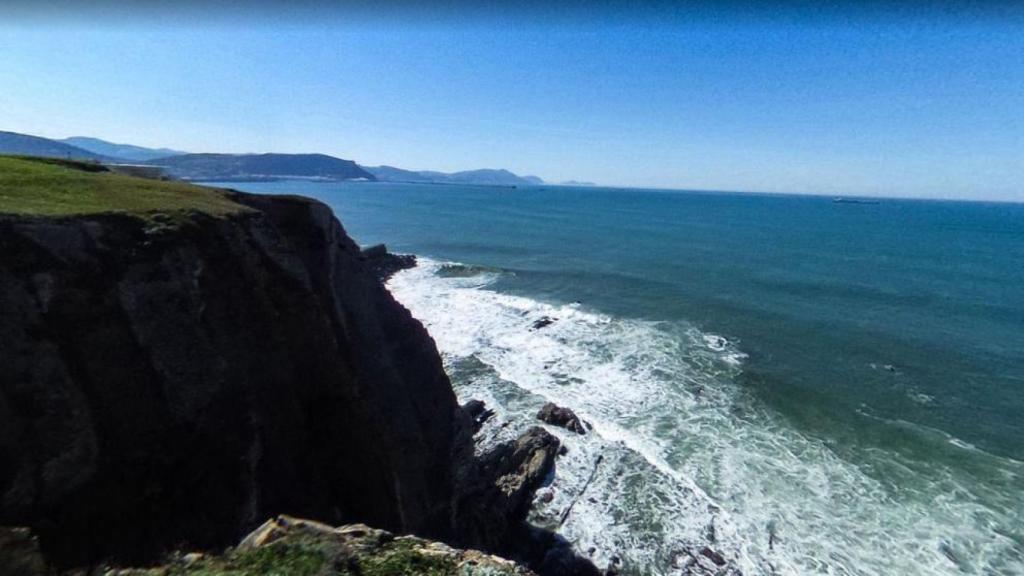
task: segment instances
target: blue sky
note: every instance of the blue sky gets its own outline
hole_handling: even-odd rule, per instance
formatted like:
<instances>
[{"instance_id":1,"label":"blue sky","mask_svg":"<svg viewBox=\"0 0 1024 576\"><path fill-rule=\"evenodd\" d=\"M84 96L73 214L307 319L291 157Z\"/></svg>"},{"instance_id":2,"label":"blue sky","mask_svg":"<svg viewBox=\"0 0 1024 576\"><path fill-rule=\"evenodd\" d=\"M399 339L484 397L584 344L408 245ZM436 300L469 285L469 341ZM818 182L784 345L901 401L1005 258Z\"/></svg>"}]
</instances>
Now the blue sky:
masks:
<instances>
[{"instance_id":1,"label":"blue sky","mask_svg":"<svg viewBox=\"0 0 1024 576\"><path fill-rule=\"evenodd\" d=\"M593 17L568 19L396 18L339 15L290 21L264 17L233 23L223 18L196 24L185 17L173 22L18 19L0 25L0 129L57 137L90 135L120 142L218 152L323 152L364 163L449 171L498 166L555 182L572 179L626 186L1013 200L1024 201L1024 29L1019 20L963 16L869 17L732 17L727 11L698 18L631 18L609 11Z\"/></svg>"}]
</instances>

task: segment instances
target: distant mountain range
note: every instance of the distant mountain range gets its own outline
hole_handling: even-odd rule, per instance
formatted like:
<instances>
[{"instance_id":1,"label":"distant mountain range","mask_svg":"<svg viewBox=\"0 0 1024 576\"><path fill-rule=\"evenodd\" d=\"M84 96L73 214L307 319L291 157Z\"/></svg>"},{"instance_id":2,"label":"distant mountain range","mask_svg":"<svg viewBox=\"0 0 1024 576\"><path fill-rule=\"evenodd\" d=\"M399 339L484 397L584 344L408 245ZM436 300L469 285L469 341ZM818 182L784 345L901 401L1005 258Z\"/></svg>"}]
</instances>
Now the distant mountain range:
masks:
<instances>
[{"instance_id":1,"label":"distant mountain range","mask_svg":"<svg viewBox=\"0 0 1024 576\"><path fill-rule=\"evenodd\" d=\"M379 181L399 182L463 184L492 185L539 185L545 183L538 176L519 176L507 170L501 169L482 169L449 173L445 173L433 171L412 171L388 166L366 167Z\"/></svg>"},{"instance_id":2,"label":"distant mountain range","mask_svg":"<svg viewBox=\"0 0 1024 576\"><path fill-rule=\"evenodd\" d=\"M90 160L102 162L108 162L115 159L72 145L57 141L35 136L10 132L0 131L0 153L6 154L35 156L81 160Z\"/></svg>"},{"instance_id":3,"label":"distant mountain range","mask_svg":"<svg viewBox=\"0 0 1024 576\"><path fill-rule=\"evenodd\" d=\"M96 138L81 136L55 140L22 134L0 131L0 154L13 154L96 161L111 164L147 164L164 168L168 175L181 179L213 181L275 180L295 178L476 185L503 186L540 185L545 182L537 176L520 176L503 169L483 169L446 173L434 171L413 171L389 166L363 167L352 161L321 154L227 154L211 153L193 154L166 148L150 148L128 144L118 144Z\"/></svg>"},{"instance_id":4,"label":"distant mountain range","mask_svg":"<svg viewBox=\"0 0 1024 576\"><path fill-rule=\"evenodd\" d=\"M149 164L161 166L172 176L184 179L213 181L306 178L337 180L377 180L374 176L350 160L345 160L322 154L220 154L204 153L174 156L148 161Z\"/></svg>"},{"instance_id":5,"label":"distant mountain range","mask_svg":"<svg viewBox=\"0 0 1024 576\"><path fill-rule=\"evenodd\" d=\"M118 144L91 137L70 137L59 141L100 155L139 162L144 162L161 158L186 154L186 152L163 148L156 149L126 144Z\"/></svg>"}]
</instances>

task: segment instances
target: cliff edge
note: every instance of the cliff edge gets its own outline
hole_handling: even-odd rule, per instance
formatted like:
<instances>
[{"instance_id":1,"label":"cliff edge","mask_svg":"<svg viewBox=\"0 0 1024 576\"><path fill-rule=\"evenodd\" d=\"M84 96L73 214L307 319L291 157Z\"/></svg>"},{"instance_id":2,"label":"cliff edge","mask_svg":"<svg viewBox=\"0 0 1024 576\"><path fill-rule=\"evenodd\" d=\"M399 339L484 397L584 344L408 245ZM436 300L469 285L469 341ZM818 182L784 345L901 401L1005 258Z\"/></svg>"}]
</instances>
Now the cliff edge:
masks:
<instances>
[{"instance_id":1,"label":"cliff edge","mask_svg":"<svg viewBox=\"0 0 1024 576\"><path fill-rule=\"evenodd\" d=\"M84 178L90 189L163 184L3 158L0 173L0 330L0 524L31 526L47 554L65 566L108 558L142 562L172 547L206 548L225 545L274 515L285 512L337 524L356 520L395 532L445 537L452 533L451 505L456 449L464 421L434 345L424 328L383 288L327 206L299 197L265 197L189 188L187 192L218 207L211 211L201 202L106 206L94 209L44 196L32 187L45 175L59 192ZM18 198L23 189L34 190L34 197Z\"/></svg>"},{"instance_id":2,"label":"cliff edge","mask_svg":"<svg viewBox=\"0 0 1024 576\"><path fill-rule=\"evenodd\" d=\"M224 549L268 519L285 513L333 525L358 523L506 555L536 566L541 574L591 574L597 571L554 535L525 525L535 491L553 470L559 441L539 427L485 454L473 453L474 420L458 405L436 347L423 326L383 288L377 252L359 250L325 204L302 197L254 195L114 174L91 162L0 157L0 446L0 526L15 527L7 534L32 534L48 563L59 569L97 564L147 565L174 551Z\"/></svg>"}]
</instances>

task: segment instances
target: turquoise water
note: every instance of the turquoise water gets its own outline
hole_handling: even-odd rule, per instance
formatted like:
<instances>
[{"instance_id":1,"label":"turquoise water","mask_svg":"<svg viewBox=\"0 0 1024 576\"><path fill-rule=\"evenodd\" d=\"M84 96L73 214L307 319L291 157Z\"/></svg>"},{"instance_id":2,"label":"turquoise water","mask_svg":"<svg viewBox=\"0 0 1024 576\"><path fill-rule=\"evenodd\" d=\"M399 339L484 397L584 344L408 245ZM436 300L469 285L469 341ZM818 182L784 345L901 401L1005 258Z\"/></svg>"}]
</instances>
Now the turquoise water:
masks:
<instances>
[{"instance_id":1,"label":"turquoise water","mask_svg":"<svg viewBox=\"0 0 1024 576\"><path fill-rule=\"evenodd\" d=\"M578 467L588 470L587 453L618 449L620 470L599 483L605 495L566 528L581 549L637 548L629 565L640 573L672 573L674 541L694 545L706 541L710 521L713 541L749 573L1024 573L1024 236L1024 205L888 200L875 204L834 203L830 198L556 187L510 189L424 185L279 182L228 185L256 192L288 192L313 196L330 204L355 240L424 256L424 267L396 278L391 289L432 330L461 394L486 394L510 416L531 411L540 399L557 399L592 417L604 445L580 445ZM516 320L543 313L558 319L549 334ZM667 505L689 512L689 519L661 512ZM631 541L628 531L650 532ZM581 489L569 479L563 490Z\"/></svg>"}]
</instances>

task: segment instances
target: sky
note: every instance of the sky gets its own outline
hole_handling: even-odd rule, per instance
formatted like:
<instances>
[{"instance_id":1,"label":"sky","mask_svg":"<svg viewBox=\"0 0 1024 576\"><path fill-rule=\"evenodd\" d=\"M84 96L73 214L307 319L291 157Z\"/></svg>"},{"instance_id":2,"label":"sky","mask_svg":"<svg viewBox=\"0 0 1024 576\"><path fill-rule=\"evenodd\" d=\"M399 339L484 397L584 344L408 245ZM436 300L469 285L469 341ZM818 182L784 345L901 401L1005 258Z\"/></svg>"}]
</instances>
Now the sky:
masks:
<instances>
[{"instance_id":1,"label":"sky","mask_svg":"<svg viewBox=\"0 0 1024 576\"><path fill-rule=\"evenodd\" d=\"M58 138L84 134L118 142L199 152L323 152L364 164L448 171L501 167L553 181L580 180L615 186L1024 201L1024 17L1009 5L986 12L936 9L804 10L788 5L750 10L742 4L636 11L623 4L593 4L559 12L529 4L475 11L453 3L434 10L400 6L377 10L370 4L325 8L312 4L194 7L128 12L111 3L86 10L33 11L27 3L0 21L0 129Z\"/></svg>"}]
</instances>

